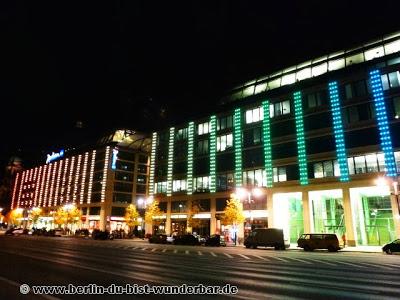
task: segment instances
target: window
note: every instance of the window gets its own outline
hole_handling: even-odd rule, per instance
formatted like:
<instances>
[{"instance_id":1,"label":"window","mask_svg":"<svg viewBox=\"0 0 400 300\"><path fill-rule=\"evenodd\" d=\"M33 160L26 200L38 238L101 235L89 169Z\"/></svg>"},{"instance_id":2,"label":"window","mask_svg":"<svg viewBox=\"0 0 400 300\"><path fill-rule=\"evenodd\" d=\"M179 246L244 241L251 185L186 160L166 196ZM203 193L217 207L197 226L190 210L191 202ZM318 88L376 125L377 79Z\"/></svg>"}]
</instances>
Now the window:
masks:
<instances>
[{"instance_id":1,"label":"window","mask_svg":"<svg viewBox=\"0 0 400 300\"><path fill-rule=\"evenodd\" d=\"M320 92L309 94L306 97L307 108L312 108L324 105L326 104L327 94L326 96L326 91L320 91Z\"/></svg>"},{"instance_id":2,"label":"window","mask_svg":"<svg viewBox=\"0 0 400 300\"><path fill-rule=\"evenodd\" d=\"M115 182L114 183L114 191L117 191L131 193L132 191L133 186L132 183Z\"/></svg>"},{"instance_id":3,"label":"window","mask_svg":"<svg viewBox=\"0 0 400 300\"><path fill-rule=\"evenodd\" d=\"M351 174L360 174L370 172L381 172L385 171L384 153L379 153L377 154L373 153L375 154L370 154L363 156L352 157L348 158L348 162L349 172Z\"/></svg>"},{"instance_id":4,"label":"window","mask_svg":"<svg viewBox=\"0 0 400 300\"><path fill-rule=\"evenodd\" d=\"M163 182L161 182L155 183L156 187L155 186L156 193L166 193L167 191L167 182L165 181Z\"/></svg>"},{"instance_id":5,"label":"window","mask_svg":"<svg viewBox=\"0 0 400 300\"><path fill-rule=\"evenodd\" d=\"M209 122L205 122L207 123L198 124L198 135L208 134L209 133L210 125L209 127Z\"/></svg>"},{"instance_id":6,"label":"window","mask_svg":"<svg viewBox=\"0 0 400 300\"><path fill-rule=\"evenodd\" d=\"M182 140L184 140L188 138L188 128L185 128L177 130L175 137L175 138L177 141Z\"/></svg>"},{"instance_id":7,"label":"window","mask_svg":"<svg viewBox=\"0 0 400 300\"><path fill-rule=\"evenodd\" d=\"M361 80L354 83L354 87L355 95L358 97L365 96L367 93L366 84L365 80Z\"/></svg>"},{"instance_id":8,"label":"window","mask_svg":"<svg viewBox=\"0 0 400 300\"><path fill-rule=\"evenodd\" d=\"M115 172L115 180L126 181L132 182L133 180L133 173L121 172L117 172L119 171Z\"/></svg>"},{"instance_id":9,"label":"window","mask_svg":"<svg viewBox=\"0 0 400 300\"><path fill-rule=\"evenodd\" d=\"M391 88L399 87L400 85L400 72L398 71L394 72L392 72L388 74L390 87Z\"/></svg>"},{"instance_id":10,"label":"window","mask_svg":"<svg viewBox=\"0 0 400 300\"><path fill-rule=\"evenodd\" d=\"M359 121L359 116L357 106L351 106L344 109L344 119L345 123L350 124L350 123L354 123Z\"/></svg>"},{"instance_id":11,"label":"window","mask_svg":"<svg viewBox=\"0 0 400 300\"><path fill-rule=\"evenodd\" d=\"M147 176L145 175L137 175L137 183L145 184L147 179Z\"/></svg>"},{"instance_id":12,"label":"window","mask_svg":"<svg viewBox=\"0 0 400 300\"><path fill-rule=\"evenodd\" d=\"M333 160L327 160L329 161L317 162L319 163L314 163L314 178L322 178L327 177L340 176L340 170L338 164L336 160L332 161Z\"/></svg>"},{"instance_id":13,"label":"window","mask_svg":"<svg viewBox=\"0 0 400 300\"><path fill-rule=\"evenodd\" d=\"M258 122L263 120L263 107L258 107L253 109L247 110L245 115L246 117L246 124L248 124Z\"/></svg>"},{"instance_id":14,"label":"window","mask_svg":"<svg viewBox=\"0 0 400 300\"><path fill-rule=\"evenodd\" d=\"M356 174L365 173L366 173L366 167L365 160L365 156L357 156L359 157L354 157L355 168Z\"/></svg>"},{"instance_id":15,"label":"window","mask_svg":"<svg viewBox=\"0 0 400 300\"><path fill-rule=\"evenodd\" d=\"M230 190L234 188L234 177L233 173L229 173L225 174L218 174L217 177L217 190L219 191L223 191Z\"/></svg>"},{"instance_id":16,"label":"window","mask_svg":"<svg viewBox=\"0 0 400 300\"><path fill-rule=\"evenodd\" d=\"M119 193L113 193L113 202L127 203L131 203L132 201L132 196L129 192L129 194Z\"/></svg>"},{"instance_id":17,"label":"window","mask_svg":"<svg viewBox=\"0 0 400 300\"><path fill-rule=\"evenodd\" d=\"M266 186L266 177L265 173L263 169L255 169L257 170L252 170L243 172L243 182L245 185L254 186Z\"/></svg>"},{"instance_id":18,"label":"window","mask_svg":"<svg viewBox=\"0 0 400 300\"><path fill-rule=\"evenodd\" d=\"M370 154L365 156L367 167L367 172L378 172L378 163L376 154Z\"/></svg>"},{"instance_id":19,"label":"window","mask_svg":"<svg viewBox=\"0 0 400 300\"><path fill-rule=\"evenodd\" d=\"M171 212L174 213L179 213L186 212L187 207L186 202L187 201L172 201L171 204Z\"/></svg>"},{"instance_id":20,"label":"window","mask_svg":"<svg viewBox=\"0 0 400 300\"><path fill-rule=\"evenodd\" d=\"M229 148L233 147L233 143L232 134L227 134L229 135L218 136L217 139L217 151L220 152L224 151Z\"/></svg>"},{"instance_id":21,"label":"window","mask_svg":"<svg viewBox=\"0 0 400 300\"><path fill-rule=\"evenodd\" d=\"M273 181L276 182L280 182L287 181L286 171L286 167L277 167L273 168Z\"/></svg>"},{"instance_id":22,"label":"window","mask_svg":"<svg viewBox=\"0 0 400 300\"><path fill-rule=\"evenodd\" d=\"M186 180L182 179L183 180L174 180L173 183L173 192L185 191L186 189Z\"/></svg>"},{"instance_id":23,"label":"window","mask_svg":"<svg viewBox=\"0 0 400 300\"><path fill-rule=\"evenodd\" d=\"M209 140L199 140L197 144L197 154L199 155L208 154L209 150Z\"/></svg>"},{"instance_id":24,"label":"window","mask_svg":"<svg viewBox=\"0 0 400 300\"><path fill-rule=\"evenodd\" d=\"M217 119L217 130L223 130L228 128L232 128L233 126L233 120L232 116L226 116Z\"/></svg>"},{"instance_id":25,"label":"window","mask_svg":"<svg viewBox=\"0 0 400 300\"><path fill-rule=\"evenodd\" d=\"M282 115L289 114L290 112L290 102L289 100L285 100L287 101L278 102L270 105L270 116L271 118Z\"/></svg>"},{"instance_id":26,"label":"window","mask_svg":"<svg viewBox=\"0 0 400 300\"><path fill-rule=\"evenodd\" d=\"M139 155L139 157L138 162L140 163L147 164L148 162L148 156L144 155Z\"/></svg>"},{"instance_id":27,"label":"window","mask_svg":"<svg viewBox=\"0 0 400 300\"><path fill-rule=\"evenodd\" d=\"M141 165L139 164L137 168L138 172L138 173L142 173L147 174L147 166L145 165Z\"/></svg>"},{"instance_id":28,"label":"window","mask_svg":"<svg viewBox=\"0 0 400 300\"><path fill-rule=\"evenodd\" d=\"M344 92L345 90L345 97L346 99L350 99L353 98L353 93L351 84L346 84L345 87Z\"/></svg>"},{"instance_id":29,"label":"window","mask_svg":"<svg viewBox=\"0 0 400 300\"><path fill-rule=\"evenodd\" d=\"M209 189L209 185L210 177L206 176L202 177L198 177L194 179L194 189L199 192L208 190Z\"/></svg>"}]
</instances>

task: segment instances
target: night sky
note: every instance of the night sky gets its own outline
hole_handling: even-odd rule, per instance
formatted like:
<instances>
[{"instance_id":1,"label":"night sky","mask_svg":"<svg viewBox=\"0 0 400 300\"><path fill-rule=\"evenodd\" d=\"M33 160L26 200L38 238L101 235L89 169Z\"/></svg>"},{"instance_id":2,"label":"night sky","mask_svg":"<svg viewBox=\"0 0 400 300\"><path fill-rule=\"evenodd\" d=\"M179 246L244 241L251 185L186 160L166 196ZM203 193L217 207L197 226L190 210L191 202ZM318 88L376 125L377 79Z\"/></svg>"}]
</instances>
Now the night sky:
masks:
<instances>
[{"instance_id":1,"label":"night sky","mask_svg":"<svg viewBox=\"0 0 400 300\"><path fill-rule=\"evenodd\" d=\"M390 32L400 30L399 11L400 1L359 1L355 4L345 3L354 1L291 1L209 1L209 5L201 1L47 1L10 1L0 2L1 33L1 60L0 71L1 119L0 170L4 167L10 157L16 155L23 158L26 166L43 162L45 153L68 144L80 143L102 135L105 131L120 127L149 131L203 115L209 115L222 95L235 85L323 54L350 47ZM76 128L77 121L83 122L83 128Z\"/></svg>"}]
</instances>

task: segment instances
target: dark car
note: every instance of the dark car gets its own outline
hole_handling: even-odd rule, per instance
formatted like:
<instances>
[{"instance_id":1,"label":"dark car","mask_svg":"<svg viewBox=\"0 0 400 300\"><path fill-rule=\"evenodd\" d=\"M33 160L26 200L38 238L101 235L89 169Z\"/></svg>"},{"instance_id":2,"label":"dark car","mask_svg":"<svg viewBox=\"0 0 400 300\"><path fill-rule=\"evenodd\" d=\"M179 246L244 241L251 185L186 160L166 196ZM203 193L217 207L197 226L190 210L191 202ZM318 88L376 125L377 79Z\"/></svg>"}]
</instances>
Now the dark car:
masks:
<instances>
[{"instance_id":1,"label":"dark car","mask_svg":"<svg viewBox=\"0 0 400 300\"><path fill-rule=\"evenodd\" d=\"M205 246L218 246L216 247L222 246L226 246L226 245L225 241L223 237L217 234L215 234L206 239L205 244Z\"/></svg>"},{"instance_id":2,"label":"dark car","mask_svg":"<svg viewBox=\"0 0 400 300\"><path fill-rule=\"evenodd\" d=\"M114 239L113 235L108 232L110 231L107 231L93 230L92 234L92 238L94 239L105 240L109 239L112 240Z\"/></svg>"},{"instance_id":3,"label":"dark car","mask_svg":"<svg viewBox=\"0 0 400 300\"><path fill-rule=\"evenodd\" d=\"M392 242L387 244L382 247L383 252L386 252L388 254L392 254L394 252L400 252L400 239L397 239L393 241Z\"/></svg>"},{"instance_id":4,"label":"dark car","mask_svg":"<svg viewBox=\"0 0 400 300\"><path fill-rule=\"evenodd\" d=\"M244 244L247 249L251 247L255 249L259 246L269 247L273 247L277 250L286 250L283 231L284 230L275 228L257 228L252 230L249 235L245 240Z\"/></svg>"},{"instance_id":5,"label":"dark car","mask_svg":"<svg viewBox=\"0 0 400 300\"><path fill-rule=\"evenodd\" d=\"M297 244L298 242L298 247L302 248L306 251L311 251L315 249L328 249L329 252L335 252L341 249L339 246L339 242L337 237L336 234L330 234L320 233L318 234L304 234L298 239Z\"/></svg>"},{"instance_id":6,"label":"dark car","mask_svg":"<svg viewBox=\"0 0 400 300\"><path fill-rule=\"evenodd\" d=\"M186 235L179 235L174 239L173 243L176 245L200 245L199 239L194 236L190 234Z\"/></svg>"},{"instance_id":7,"label":"dark car","mask_svg":"<svg viewBox=\"0 0 400 300\"><path fill-rule=\"evenodd\" d=\"M158 234L151 236L149 239L149 243L166 244L167 242L167 235L163 234Z\"/></svg>"}]
</instances>

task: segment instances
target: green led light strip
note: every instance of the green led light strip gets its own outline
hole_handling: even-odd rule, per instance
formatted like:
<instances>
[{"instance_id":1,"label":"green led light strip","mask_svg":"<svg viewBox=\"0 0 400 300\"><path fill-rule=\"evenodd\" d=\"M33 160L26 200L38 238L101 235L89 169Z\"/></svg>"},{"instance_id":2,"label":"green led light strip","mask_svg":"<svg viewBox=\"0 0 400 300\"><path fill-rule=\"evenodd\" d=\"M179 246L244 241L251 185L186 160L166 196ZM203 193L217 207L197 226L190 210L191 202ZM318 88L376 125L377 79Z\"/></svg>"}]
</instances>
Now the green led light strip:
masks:
<instances>
[{"instance_id":1,"label":"green led light strip","mask_svg":"<svg viewBox=\"0 0 400 300\"><path fill-rule=\"evenodd\" d=\"M241 110L242 109L238 108L234 110L234 136L235 158L235 183L236 187L238 187L242 186L242 143L241 122Z\"/></svg>"},{"instance_id":2,"label":"green led light strip","mask_svg":"<svg viewBox=\"0 0 400 300\"><path fill-rule=\"evenodd\" d=\"M215 115L210 117L210 169L210 192L216 192L216 117Z\"/></svg>"},{"instance_id":3,"label":"green led light strip","mask_svg":"<svg viewBox=\"0 0 400 300\"><path fill-rule=\"evenodd\" d=\"M306 149L305 145L304 126L303 120L302 101L301 92L299 91L293 94L295 111L295 118L296 128L297 140L298 156L298 160L300 180L300 185L308 185L308 175L307 166Z\"/></svg>"},{"instance_id":4,"label":"green led light strip","mask_svg":"<svg viewBox=\"0 0 400 300\"><path fill-rule=\"evenodd\" d=\"M188 129L188 144L187 165L187 194L190 195L193 193L193 152L194 146L193 148L194 140L194 122L189 122Z\"/></svg>"},{"instance_id":5,"label":"green led light strip","mask_svg":"<svg viewBox=\"0 0 400 300\"><path fill-rule=\"evenodd\" d=\"M268 187L272 187L273 185L273 174L272 159L271 142L270 125L269 106L269 102L270 101L266 100L262 102L263 112L263 135L264 157L264 161L266 176L266 186Z\"/></svg>"},{"instance_id":6,"label":"green led light strip","mask_svg":"<svg viewBox=\"0 0 400 300\"><path fill-rule=\"evenodd\" d=\"M154 194L154 183L155 163L156 154L157 142L157 132L154 132L152 136L151 152L150 157L150 165L149 184L149 188L148 186L149 192L149 196L153 196Z\"/></svg>"},{"instance_id":7,"label":"green led light strip","mask_svg":"<svg viewBox=\"0 0 400 300\"><path fill-rule=\"evenodd\" d=\"M173 166L174 160L173 162L174 150L174 144L175 128L173 127L170 128L169 137L168 154L168 158L167 177L167 196L171 196L172 194L172 180L173 170Z\"/></svg>"}]
</instances>

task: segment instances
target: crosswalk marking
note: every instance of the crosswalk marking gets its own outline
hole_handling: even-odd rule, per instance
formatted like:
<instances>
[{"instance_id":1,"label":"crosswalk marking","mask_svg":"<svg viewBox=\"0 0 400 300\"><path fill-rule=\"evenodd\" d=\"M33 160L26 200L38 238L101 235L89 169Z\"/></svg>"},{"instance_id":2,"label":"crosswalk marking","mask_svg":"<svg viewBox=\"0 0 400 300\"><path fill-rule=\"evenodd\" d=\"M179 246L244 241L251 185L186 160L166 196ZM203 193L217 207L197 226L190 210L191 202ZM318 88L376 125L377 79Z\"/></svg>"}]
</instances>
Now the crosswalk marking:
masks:
<instances>
[{"instance_id":1,"label":"crosswalk marking","mask_svg":"<svg viewBox=\"0 0 400 300\"><path fill-rule=\"evenodd\" d=\"M157 248L153 248L151 251L153 252L157 250Z\"/></svg>"},{"instance_id":2,"label":"crosswalk marking","mask_svg":"<svg viewBox=\"0 0 400 300\"><path fill-rule=\"evenodd\" d=\"M142 248L141 250L146 250L148 248L144 247L146 248Z\"/></svg>"},{"instance_id":3,"label":"crosswalk marking","mask_svg":"<svg viewBox=\"0 0 400 300\"><path fill-rule=\"evenodd\" d=\"M179 251L176 249L175 248L174 253L177 253Z\"/></svg>"},{"instance_id":4,"label":"crosswalk marking","mask_svg":"<svg viewBox=\"0 0 400 300\"><path fill-rule=\"evenodd\" d=\"M360 268L366 268L366 267L361 265L347 262L340 261L336 261L336 263L347 265Z\"/></svg>"},{"instance_id":5,"label":"crosswalk marking","mask_svg":"<svg viewBox=\"0 0 400 300\"><path fill-rule=\"evenodd\" d=\"M289 259L300 262L307 264L311 264L313 263L304 260L290 257L287 257L287 259Z\"/></svg>"},{"instance_id":6,"label":"crosswalk marking","mask_svg":"<svg viewBox=\"0 0 400 300\"><path fill-rule=\"evenodd\" d=\"M321 260L317 260L309 258L306 259L313 261L317 263L324 264L332 266L336 266L336 264L335 264Z\"/></svg>"},{"instance_id":7,"label":"crosswalk marking","mask_svg":"<svg viewBox=\"0 0 400 300\"><path fill-rule=\"evenodd\" d=\"M162 252L166 252L168 250L166 248L162 250Z\"/></svg>"},{"instance_id":8,"label":"crosswalk marking","mask_svg":"<svg viewBox=\"0 0 400 300\"><path fill-rule=\"evenodd\" d=\"M233 256L227 253L225 253L223 254L230 258L233 258Z\"/></svg>"},{"instance_id":9,"label":"crosswalk marking","mask_svg":"<svg viewBox=\"0 0 400 300\"><path fill-rule=\"evenodd\" d=\"M214 252L210 252L211 255L215 257L217 256Z\"/></svg>"},{"instance_id":10,"label":"crosswalk marking","mask_svg":"<svg viewBox=\"0 0 400 300\"><path fill-rule=\"evenodd\" d=\"M258 255L252 255L255 256L255 257L260 259L263 260L268 261L270 260L266 258Z\"/></svg>"},{"instance_id":11,"label":"crosswalk marking","mask_svg":"<svg viewBox=\"0 0 400 300\"><path fill-rule=\"evenodd\" d=\"M130 249L134 250L138 248L139 247L131 247Z\"/></svg>"},{"instance_id":12,"label":"crosswalk marking","mask_svg":"<svg viewBox=\"0 0 400 300\"><path fill-rule=\"evenodd\" d=\"M201 251L198 251L198 255L203 255Z\"/></svg>"},{"instance_id":13,"label":"crosswalk marking","mask_svg":"<svg viewBox=\"0 0 400 300\"><path fill-rule=\"evenodd\" d=\"M290 262L287 260L279 257L271 256L269 257L280 261L286 262Z\"/></svg>"},{"instance_id":14,"label":"crosswalk marking","mask_svg":"<svg viewBox=\"0 0 400 300\"><path fill-rule=\"evenodd\" d=\"M185 250L185 254L189 254L189 251L187 250Z\"/></svg>"},{"instance_id":15,"label":"crosswalk marking","mask_svg":"<svg viewBox=\"0 0 400 300\"><path fill-rule=\"evenodd\" d=\"M385 265L374 264L362 262L359 263L365 265L375 267L377 267L388 270L396 270L390 267L384 266Z\"/></svg>"},{"instance_id":16,"label":"crosswalk marking","mask_svg":"<svg viewBox=\"0 0 400 300\"><path fill-rule=\"evenodd\" d=\"M237 254L240 256L246 259L250 260L250 258L242 254Z\"/></svg>"}]
</instances>

